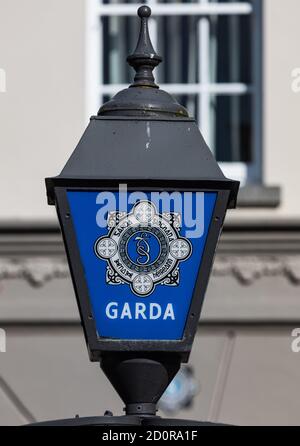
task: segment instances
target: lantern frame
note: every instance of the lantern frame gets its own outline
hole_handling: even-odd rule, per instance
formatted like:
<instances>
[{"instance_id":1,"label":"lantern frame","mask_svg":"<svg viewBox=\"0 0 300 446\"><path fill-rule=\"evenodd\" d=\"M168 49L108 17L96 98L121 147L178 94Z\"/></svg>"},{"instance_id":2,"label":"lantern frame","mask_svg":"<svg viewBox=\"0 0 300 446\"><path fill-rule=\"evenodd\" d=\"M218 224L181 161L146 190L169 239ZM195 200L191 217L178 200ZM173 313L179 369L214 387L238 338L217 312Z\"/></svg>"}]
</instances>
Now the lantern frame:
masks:
<instances>
[{"instance_id":1,"label":"lantern frame","mask_svg":"<svg viewBox=\"0 0 300 446\"><path fill-rule=\"evenodd\" d=\"M178 357L182 361L187 361L191 350L217 246L227 209L235 207L239 183L225 178L204 140L193 118L189 117L187 110L165 91L159 89L154 81L153 70L163 60L155 52L150 39L148 25L151 10L146 4L137 9L141 22L140 32L135 52L126 59L136 72L133 84L128 88L119 92L114 98L102 105L97 116L93 116L88 127L76 148L59 176L46 179L48 203L56 206L64 241L77 301L91 361L98 361L108 353L122 352L148 355L153 354L159 355L169 353ZM181 339L148 339L114 339L98 336L89 292L75 227L67 195L67 191L119 191L119 186L125 183L128 192L198 192L215 193L216 197L196 277Z\"/></svg>"},{"instance_id":2,"label":"lantern frame","mask_svg":"<svg viewBox=\"0 0 300 446\"><path fill-rule=\"evenodd\" d=\"M101 181L98 181L98 186L88 186L83 179L81 187L67 186L60 186L54 187L55 201L64 241L72 279L89 355L91 361L100 361L102 353L113 352L135 352L170 353L178 354L183 362L188 361L199 319L210 274L219 237L221 233L230 197L230 190L218 189L220 181L216 181L215 187L206 188L204 183L201 187L201 181L193 182L187 181L179 187L164 187L160 180L161 186L151 186L147 183L132 181L128 180L127 184L128 192L137 191L150 192L202 192L207 193L212 192L217 194L204 248L192 294L190 306L186 318L182 339L174 340L149 340L115 339L100 337L97 334L89 293L74 226L66 191L98 191L109 191L113 192L119 189L115 186L101 185Z\"/></svg>"}]
</instances>

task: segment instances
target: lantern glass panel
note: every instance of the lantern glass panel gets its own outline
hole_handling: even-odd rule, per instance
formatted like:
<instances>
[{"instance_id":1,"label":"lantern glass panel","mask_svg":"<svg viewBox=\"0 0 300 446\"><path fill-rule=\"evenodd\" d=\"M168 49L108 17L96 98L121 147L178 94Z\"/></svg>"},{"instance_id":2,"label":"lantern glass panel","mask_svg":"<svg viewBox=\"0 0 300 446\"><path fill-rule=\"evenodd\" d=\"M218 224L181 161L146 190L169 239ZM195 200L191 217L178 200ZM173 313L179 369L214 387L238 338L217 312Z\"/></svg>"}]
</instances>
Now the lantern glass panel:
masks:
<instances>
[{"instance_id":1,"label":"lantern glass panel","mask_svg":"<svg viewBox=\"0 0 300 446\"><path fill-rule=\"evenodd\" d=\"M217 197L217 192L128 192L68 190L67 195L78 246L83 266L98 337L125 340L181 340L183 335L197 277Z\"/></svg>"}]
</instances>

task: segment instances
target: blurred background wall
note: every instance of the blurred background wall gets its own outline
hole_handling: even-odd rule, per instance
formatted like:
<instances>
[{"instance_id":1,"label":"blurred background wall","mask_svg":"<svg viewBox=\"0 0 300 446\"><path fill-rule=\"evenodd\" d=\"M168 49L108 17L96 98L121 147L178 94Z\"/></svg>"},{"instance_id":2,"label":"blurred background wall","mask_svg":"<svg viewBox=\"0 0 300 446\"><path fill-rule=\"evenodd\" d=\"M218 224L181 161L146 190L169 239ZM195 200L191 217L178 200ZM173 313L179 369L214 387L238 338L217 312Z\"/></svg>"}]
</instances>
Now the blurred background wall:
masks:
<instances>
[{"instance_id":1,"label":"blurred background wall","mask_svg":"<svg viewBox=\"0 0 300 446\"><path fill-rule=\"evenodd\" d=\"M186 401L175 387L167 406L172 416L240 424L300 424L300 353L291 352L292 330L300 325L300 225L299 146L300 84L299 29L300 5L299 0L199 1L149 1L155 15L150 26L155 46L165 61L157 75L157 81L174 94L198 120L201 129L226 174L240 180L242 184L238 209L229 213L218 251L191 360L195 396ZM130 81L132 74L125 64L126 55L133 51L138 29L134 4L129 1L67 0L0 0L0 327L6 331L6 353L0 352L0 424L21 424L33 421L66 417L103 414L105 408L121 414L122 405L97 365L89 363L54 209L46 204L44 177L57 174L71 153L88 122L88 117L96 112L101 103Z\"/></svg>"}]
</instances>

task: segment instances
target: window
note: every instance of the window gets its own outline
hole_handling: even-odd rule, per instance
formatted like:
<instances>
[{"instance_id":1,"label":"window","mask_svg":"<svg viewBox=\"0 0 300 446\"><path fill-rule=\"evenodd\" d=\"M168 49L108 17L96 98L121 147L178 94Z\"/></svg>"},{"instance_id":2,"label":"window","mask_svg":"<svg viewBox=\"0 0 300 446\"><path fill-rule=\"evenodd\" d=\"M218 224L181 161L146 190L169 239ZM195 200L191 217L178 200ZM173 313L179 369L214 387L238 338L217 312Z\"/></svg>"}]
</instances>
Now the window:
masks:
<instances>
[{"instance_id":1,"label":"window","mask_svg":"<svg viewBox=\"0 0 300 446\"><path fill-rule=\"evenodd\" d=\"M149 0L143 2L152 7L152 16L150 26L151 39L158 54L162 56L164 61L155 71L155 77L161 88L171 93L188 109L191 116L195 116L205 139L217 158L227 176L240 180L244 184L261 182L261 0L234 1L228 0ZM87 115L93 114L103 102L107 100L121 89L126 88L133 78L133 71L126 63L126 57L134 51L140 26L135 13L139 5L129 0L87 0L88 5L87 22Z\"/></svg>"}]
</instances>

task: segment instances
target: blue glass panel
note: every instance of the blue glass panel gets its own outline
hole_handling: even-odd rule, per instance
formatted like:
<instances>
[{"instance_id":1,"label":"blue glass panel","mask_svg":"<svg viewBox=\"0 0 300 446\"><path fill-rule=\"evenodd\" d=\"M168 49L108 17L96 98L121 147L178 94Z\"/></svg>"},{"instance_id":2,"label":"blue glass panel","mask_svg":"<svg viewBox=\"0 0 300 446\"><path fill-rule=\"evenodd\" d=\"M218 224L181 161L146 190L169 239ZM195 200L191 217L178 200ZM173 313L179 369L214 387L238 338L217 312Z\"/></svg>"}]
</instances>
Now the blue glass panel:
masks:
<instances>
[{"instance_id":1,"label":"blue glass panel","mask_svg":"<svg viewBox=\"0 0 300 446\"><path fill-rule=\"evenodd\" d=\"M216 200L217 194L212 192L206 193L197 192L179 193L170 200L165 195L154 192L143 194L143 198L130 196L131 204L128 205L129 193L125 192L68 191L67 194L94 315L98 337L119 339L156 340L177 340L182 338L197 276Z\"/></svg>"}]
</instances>

